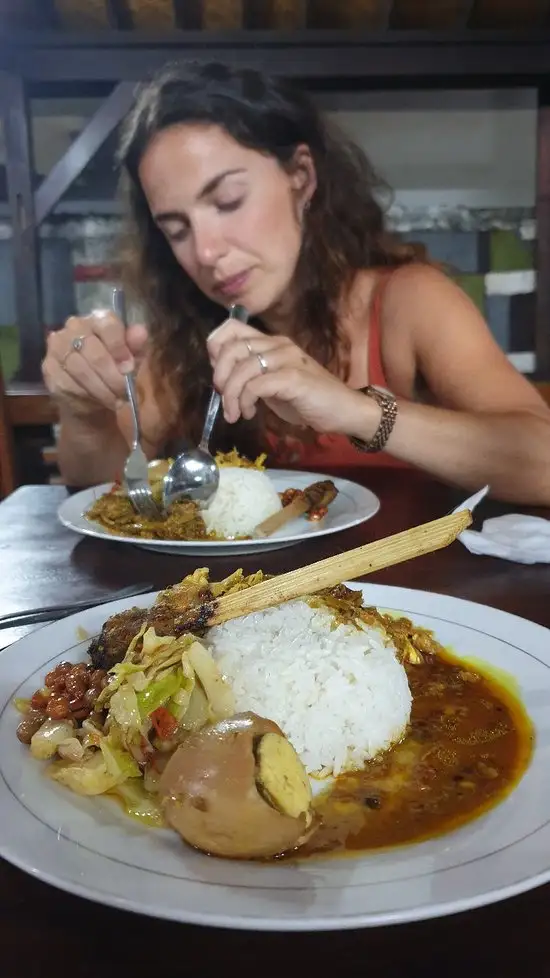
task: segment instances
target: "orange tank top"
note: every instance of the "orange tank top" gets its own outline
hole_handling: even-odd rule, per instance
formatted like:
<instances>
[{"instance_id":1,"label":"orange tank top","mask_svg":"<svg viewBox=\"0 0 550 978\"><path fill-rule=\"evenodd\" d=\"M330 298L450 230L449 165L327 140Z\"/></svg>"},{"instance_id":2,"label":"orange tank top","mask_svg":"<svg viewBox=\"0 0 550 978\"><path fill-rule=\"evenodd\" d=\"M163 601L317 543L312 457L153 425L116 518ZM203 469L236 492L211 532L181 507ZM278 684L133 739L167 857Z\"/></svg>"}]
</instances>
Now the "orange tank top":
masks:
<instances>
[{"instance_id":1,"label":"orange tank top","mask_svg":"<svg viewBox=\"0 0 550 978\"><path fill-rule=\"evenodd\" d=\"M320 434L313 443L305 443L290 435L273 442L273 458L279 466L297 467L317 471L336 468L355 468L367 465L406 468L407 464L384 452L371 454L359 451L343 434ZM385 284L392 273L384 272L375 287L370 307L368 345L368 384L389 389L384 372L381 355L381 307Z\"/></svg>"}]
</instances>

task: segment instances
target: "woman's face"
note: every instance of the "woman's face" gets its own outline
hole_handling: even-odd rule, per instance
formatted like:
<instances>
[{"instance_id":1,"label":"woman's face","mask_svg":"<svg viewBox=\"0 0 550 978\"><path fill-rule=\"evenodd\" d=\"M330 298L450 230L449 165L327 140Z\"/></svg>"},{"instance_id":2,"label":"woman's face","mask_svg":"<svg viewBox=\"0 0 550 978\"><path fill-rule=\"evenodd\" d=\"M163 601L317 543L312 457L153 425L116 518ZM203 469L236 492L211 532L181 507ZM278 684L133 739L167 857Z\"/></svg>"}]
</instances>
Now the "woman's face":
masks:
<instances>
[{"instance_id":1,"label":"woman's face","mask_svg":"<svg viewBox=\"0 0 550 978\"><path fill-rule=\"evenodd\" d=\"M179 264L207 296L226 307L237 302L244 305L253 316L272 310L287 297L301 247L301 214L314 189L313 164L305 148L292 174L287 173L274 158L242 146L222 129L213 125L177 125L156 135L146 150L139 167L140 181L154 219L167 240Z\"/></svg>"}]
</instances>

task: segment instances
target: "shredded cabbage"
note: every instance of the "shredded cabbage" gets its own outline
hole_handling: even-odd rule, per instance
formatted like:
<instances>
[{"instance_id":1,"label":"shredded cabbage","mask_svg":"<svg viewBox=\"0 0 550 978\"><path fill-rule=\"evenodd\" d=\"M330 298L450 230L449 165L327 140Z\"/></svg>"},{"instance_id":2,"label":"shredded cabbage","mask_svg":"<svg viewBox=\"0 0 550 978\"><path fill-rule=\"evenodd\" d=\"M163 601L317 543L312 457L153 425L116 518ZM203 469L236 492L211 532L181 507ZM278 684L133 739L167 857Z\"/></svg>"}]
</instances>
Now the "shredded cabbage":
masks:
<instances>
[{"instance_id":1,"label":"shredded cabbage","mask_svg":"<svg viewBox=\"0 0 550 978\"><path fill-rule=\"evenodd\" d=\"M113 789L117 784L117 777L108 771L101 751L95 753L81 762L62 761L54 762L47 771L53 779L79 795L91 796L103 794Z\"/></svg>"},{"instance_id":2,"label":"shredded cabbage","mask_svg":"<svg viewBox=\"0 0 550 978\"><path fill-rule=\"evenodd\" d=\"M152 795L143 787L142 783L134 781L127 781L116 786L109 794L121 801L127 814L144 824L153 827L166 827L161 807Z\"/></svg>"},{"instance_id":3,"label":"shredded cabbage","mask_svg":"<svg viewBox=\"0 0 550 978\"><path fill-rule=\"evenodd\" d=\"M209 722L212 718L211 712L207 698L203 688L196 684L191 695L188 708L181 722L182 729L189 731L195 731L199 730Z\"/></svg>"},{"instance_id":4,"label":"shredded cabbage","mask_svg":"<svg viewBox=\"0 0 550 978\"><path fill-rule=\"evenodd\" d=\"M198 641L194 641L187 653L189 660L197 675L205 692L210 705L213 716L217 719L223 719L232 716L235 712L235 704L232 689L224 680L209 651Z\"/></svg>"},{"instance_id":5,"label":"shredded cabbage","mask_svg":"<svg viewBox=\"0 0 550 978\"><path fill-rule=\"evenodd\" d=\"M173 695L166 705L168 710L174 717L181 724L189 708L192 695L195 688L195 675L188 662L184 662L180 671L178 669L179 688Z\"/></svg>"},{"instance_id":6,"label":"shredded cabbage","mask_svg":"<svg viewBox=\"0 0 550 978\"><path fill-rule=\"evenodd\" d=\"M151 792L159 778L159 770L190 731L200 730L207 723L231 716L235 711L233 693L221 674L210 652L193 634L158 636L154 628L145 624L129 644L124 660L109 669L109 681L97 700L93 719L86 719L78 729L71 721L47 720L32 738L30 749L34 757L51 761L48 771L54 780L80 795L92 796L106 793L117 797L129 815L149 825L164 825L162 814ZM166 709L174 720L174 732L162 740L151 717L160 708ZM241 571L212 587L216 593L240 589L253 583L256 575L246 579ZM199 568L180 585L168 590L177 604L177 588L208 585L208 570ZM22 713L28 708L28 701L17 700L16 706Z\"/></svg>"},{"instance_id":7,"label":"shredded cabbage","mask_svg":"<svg viewBox=\"0 0 550 978\"><path fill-rule=\"evenodd\" d=\"M77 761L82 759L84 755L85 749L83 742L76 737L72 737L61 742L57 748L57 752L61 758L72 761Z\"/></svg>"},{"instance_id":8,"label":"shredded cabbage","mask_svg":"<svg viewBox=\"0 0 550 978\"><path fill-rule=\"evenodd\" d=\"M52 758L56 753L59 745L73 736L74 732L74 727L71 721L47 719L32 737L30 745L30 750L33 757L40 760L46 760Z\"/></svg>"},{"instance_id":9,"label":"shredded cabbage","mask_svg":"<svg viewBox=\"0 0 550 978\"><path fill-rule=\"evenodd\" d=\"M142 677L146 684L147 681L141 665L124 660L124 661L113 666L109 673L109 680L108 684L102 691L96 702L96 710L100 710L104 708L113 695L125 681L129 681L135 687L135 681L134 677ZM138 678L138 685L142 681Z\"/></svg>"},{"instance_id":10,"label":"shredded cabbage","mask_svg":"<svg viewBox=\"0 0 550 978\"><path fill-rule=\"evenodd\" d=\"M141 722L141 715L138 701L138 697L134 688L130 683L124 683L112 696L110 702L110 714L119 726L125 731L133 732L138 730Z\"/></svg>"},{"instance_id":11,"label":"shredded cabbage","mask_svg":"<svg viewBox=\"0 0 550 978\"><path fill-rule=\"evenodd\" d=\"M175 640L173 636L157 636L154 627L148 627L144 633L142 646L140 656L142 662L153 661L158 662L161 657L161 650L171 646Z\"/></svg>"},{"instance_id":12,"label":"shredded cabbage","mask_svg":"<svg viewBox=\"0 0 550 978\"><path fill-rule=\"evenodd\" d=\"M180 678L176 671L163 674L162 677L150 683L148 687L136 695L139 712L142 717L148 717L159 707L164 705L180 688Z\"/></svg>"},{"instance_id":13,"label":"shredded cabbage","mask_svg":"<svg viewBox=\"0 0 550 978\"><path fill-rule=\"evenodd\" d=\"M100 748L105 764L106 769L110 775L116 778L116 783L120 783L128 778L141 777L141 771L136 761L127 751L115 746L110 738L101 738L100 744Z\"/></svg>"}]
</instances>

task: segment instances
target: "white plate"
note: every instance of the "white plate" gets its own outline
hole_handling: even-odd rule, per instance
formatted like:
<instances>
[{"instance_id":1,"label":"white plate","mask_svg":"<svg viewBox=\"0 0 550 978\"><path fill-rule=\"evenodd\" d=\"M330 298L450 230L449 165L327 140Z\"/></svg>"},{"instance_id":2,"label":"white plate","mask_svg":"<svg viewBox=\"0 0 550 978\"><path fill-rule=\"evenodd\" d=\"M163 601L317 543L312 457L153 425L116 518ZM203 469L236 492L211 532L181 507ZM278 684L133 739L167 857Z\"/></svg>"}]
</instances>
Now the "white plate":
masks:
<instances>
[{"instance_id":1,"label":"white plate","mask_svg":"<svg viewBox=\"0 0 550 978\"><path fill-rule=\"evenodd\" d=\"M302 489L316 481L332 479L338 491L338 495L329 508L327 516L321 523L311 522L304 517L291 522L270 537L245 541L205 542L147 540L111 534L100 525L87 519L84 514L99 496L110 489L112 484L105 484L82 491L66 499L61 505L58 511L59 518L66 527L81 534L138 546L146 550L161 551L166 554L202 556L205 560L212 556L249 554L259 550L268 551L295 545L314 536L323 536L352 528L372 518L380 509L380 502L377 496L369 490L354 482L317 473L285 470L266 470L276 490L280 492L290 487Z\"/></svg>"},{"instance_id":2,"label":"white plate","mask_svg":"<svg viewBox=\"0 0 550 978\"><path fill-rule=\"evenodd\" d=\"M532 764L512 795L496 808L470 824L437 839L381 853L324 861L309 860L297 865L257 865L212 859L186 848L172 832L144 829L130 821L112 802L81 799L43 776L41 767L15 738L17 715L11 704L13 695L30 695L57 660L84 657L86 643L77 644L76 625L97 632L107 616L134 603L147 604L145 597L113 603L48 626L7 648L0 656L0 808L2 815L0 854L24 870L63 889L109 905L184 922L244 929L302 931L356 928L430 918L484 905L535 887L550 879L550 635L543 627L499 611L446 596L369 584L363 587L368 603L410 614L417 623L434 629L439 640L464 656L474 656L513 673L536 730L536 745Z\"/></svg>"}]
</instances>

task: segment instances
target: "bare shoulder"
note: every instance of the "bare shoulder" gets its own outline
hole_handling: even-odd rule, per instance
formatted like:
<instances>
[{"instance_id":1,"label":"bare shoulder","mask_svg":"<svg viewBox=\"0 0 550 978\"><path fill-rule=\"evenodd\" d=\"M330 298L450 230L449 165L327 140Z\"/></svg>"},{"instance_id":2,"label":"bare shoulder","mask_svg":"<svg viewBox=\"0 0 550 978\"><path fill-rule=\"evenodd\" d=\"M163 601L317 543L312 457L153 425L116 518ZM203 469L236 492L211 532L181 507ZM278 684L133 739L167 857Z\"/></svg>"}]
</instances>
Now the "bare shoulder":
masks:
<instances>
[{"instance_id":1,"label":"bare shoulder","mask_svg":"<svg viewBox=\"0 0 550 978\"><path fill-rule=\"evenodd\" d=\"M415 263L398 269L388 280L382 304L382 319L388 344L406 347L414 361L416 372L421 374L440 406L481 411L523 409L547 412L546 407L533 386L515 370L495 340L482 314L466 293L445 273L432 266Z\"/></svg>"},{"instance_id":2,"label":"bare shoulder","mask_svg":"<svg viewBox=\"0 0 550 978\"><path fill-rule=\"evenodd\" d=\"M481 312L460 286L447 274L436 267L420 263L412 263L398 269L389 278L384 294L382 306L382 318L385 328L394 338L406 344L422 360L452 347L456 353L459 347L470 353L499 349Z\"/></svg>"},{"instance_id":3,"label":"bare shoulder","mask_svg":"<svg viewBox=\"0 0 550 978\"><path fill-rule=\"evenodd\" d=\"M399 268L389 277L384 295L383 312L387 318L402 318L405 312L405 319L412 320L421 312L422 321L426 321L426 315L432 309L439 311L442 303L449 307L476 314L477 319L484 321L475 306L459 286L445 273L436 267L425 263L415 262Z\"/></svg>"},{"instance_id":4,"label":"bare shoulder","mask_svg":"<svg viewBox=\"0 0 550 978\"><path fill-rule=\"evenodd\" d=\"M432 347L427 335L429 322L441 322L442 309L447 314L450 307L460 298L461 290L436 268L424 263L414 262L377 275L376 287L381 288L380 297L381 351L387 380L393 389L405 396L412 395L418 371L422 372L420 347L428 348Z\"/></svg>"}]
</instances>

